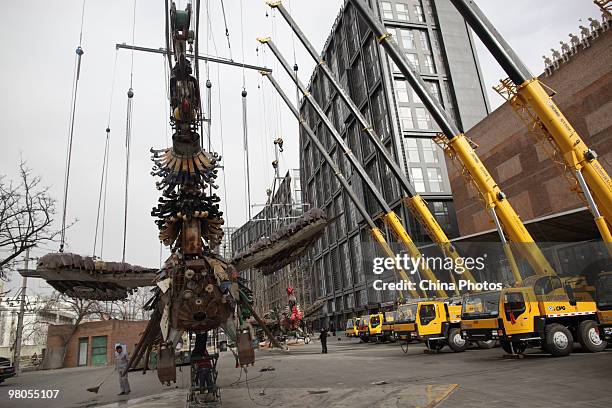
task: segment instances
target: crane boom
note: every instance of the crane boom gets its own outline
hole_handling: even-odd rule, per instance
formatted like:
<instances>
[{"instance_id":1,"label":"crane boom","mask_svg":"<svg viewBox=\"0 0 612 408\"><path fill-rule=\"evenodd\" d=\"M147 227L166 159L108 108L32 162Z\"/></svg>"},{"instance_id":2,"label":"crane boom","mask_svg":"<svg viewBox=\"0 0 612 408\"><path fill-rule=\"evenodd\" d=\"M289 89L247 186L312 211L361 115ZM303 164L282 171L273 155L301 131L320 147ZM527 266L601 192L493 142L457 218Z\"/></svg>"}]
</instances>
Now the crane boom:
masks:
<instances>
[{"instance_id":1,"label":"crane boom","mask_svg":"<svg viewBox=\"0 0 612 408\"><path fill-rule=\"evenodd\" d=\"M524 104L530 107L537 118L541 129L545 130L550 137L553 145L570 169L585 196L588 205L593 215L595 222L604 242L612 244L612 235L609 230L612 223L612 179L597 159L597 153L590 149L570 123L536 77L534 77L509 45L494 27L473 0L451 0L451 2L464 18L508 75L514 86L510 91L512 98L517 98Z\"/></svg>"},{"instance_id":2,"label":"crane boom","mask_svg":"<svg viewBox=\"0 0 612 408\"><path fill-rule=\"evenodd\" d=\"M445 148L459 159L481 194L485 201L487 208L494 210L508 236L518 249L522 256L527 260L538 275L548 275L556 273L540 250L501 189L478 156L468 140L442 106L430 92L420 75L414 70L395 41L391 41L391 35L377 19L370 8L361 0L349 0L372 30L378 41L399 69L428 110L445 135Z\"/></svg>"}]
</instances>

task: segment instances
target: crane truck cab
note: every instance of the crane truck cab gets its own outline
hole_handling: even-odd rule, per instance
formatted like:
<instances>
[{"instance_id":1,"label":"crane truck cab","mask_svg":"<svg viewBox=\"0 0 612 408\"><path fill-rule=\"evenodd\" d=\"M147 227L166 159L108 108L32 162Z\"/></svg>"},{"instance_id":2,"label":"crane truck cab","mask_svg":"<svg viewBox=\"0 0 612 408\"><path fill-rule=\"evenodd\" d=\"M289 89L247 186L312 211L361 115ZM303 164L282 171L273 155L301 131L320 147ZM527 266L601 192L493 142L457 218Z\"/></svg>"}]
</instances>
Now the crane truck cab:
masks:
<instances>
[{"instance_id":1,"label":"crane truck cab","mask_svg":"<svg viewBox=\"0 0 612 408\"><path fill-rule=\"evenodd\" d=\"M460 352L465 351L468 346L468 342L461 337L461 309L462 311L461 299L452 298L445 300L436 300L419 302L417 307L416 322L416 326L418 337L425 342L427 349L434 351L439 351L447 344L453 352Z\"/></svg>"},{"instance_id":2,"label":"crane truck cab","mask_svg":"<svg viewBox=\"0 0 612 408\"><path fill-rule=\"evenodd\" d=\"M409 303L399 305L396 312L396 316L393 327L393 333L395 337L401 341L408 343L415 337L416 329L416 324L417 302L411 302Z\"/></svg>"},{"instance_id":3,"label":"crane truck cab","mask_svg":"<svg viewBox=\"0 0 612 408\"><path fill-rule=\"evenodd\" d=\"M370 316L368 315L364 315L359 318L358 332L358 336L362 341L366 343L369 342L370 338L369 323L370 325Z\"/></svg>"},{"instance_id":4,"label":"crane truck cab","mask_svg":"<svg viewBox=\"0 0 612 408\"><path fill-rule=\"evenodd\" d=\"M491 348L499 338L499 334L502 332L499 320L499 304L501 291L497 290L464 295L462 303L461 322L460 321L461 335L464 340L477 343L480 348Z\"/></svg>"},{"instance_id":5,"label":"crane truck cab","mask_svg":"<svg viewBox=\"0 0 612 408\"><path fill-rule=\"evenodd\" d=\"M368 326L369 332L369 336L378 339L382 337L382 333L384 318L383 312L369 315L369 321Z\"/></svg>"},{"instance_id":6,"label":"crane truck cab","mask_svg":"<svg viewBox=\"0 0 612 408\"><path fill-rule=\"evenodd\" d=\"M345 336L348 337L357 337L357 320L359 319L355 319L349 318L346 323L345 332Z\"/></svg>"},{"instance_id":7,"label":"crane truck cab","mask_svg":"<svg viewBox=\"0 0 612 408\"><path fill-rule=\"evenodd\" d=\"M394 326L396 318L397 311L397 310L384 312L384 319L382 327L382 340L394 340Z\"/></svg>"},{"instance_id":8,"label":"crane truck cab","mask_svg":"<svg viewBox=\"0 0 612 408\"><path fill-rule=\"evenodd\" d=\"M599 330L600 338L607 341L612 341L612 272L604 272L599 275L596 284L596 298L598 311L597 314L598 320L600 324Z\"/></svg>"},{"instance_id":9,"label":"crane truck cab","mask_svg":"<svg viewBox=\"0 0 612 408\"><path fill-rule=\"evenodd\" d=\"M506 352L512 354L523 353L528 346L539 347L554 356L565 356L571 353L575 337L584 349L591 352L603 351L607 345L601 338L599 332L599 323L597 306L589 291L577 289L569 282L563 283L560 277L553 275L527 277L520 286L502 289L500 301L500 316L502 327L501 345Z\"/></svg>"}]
</instances>

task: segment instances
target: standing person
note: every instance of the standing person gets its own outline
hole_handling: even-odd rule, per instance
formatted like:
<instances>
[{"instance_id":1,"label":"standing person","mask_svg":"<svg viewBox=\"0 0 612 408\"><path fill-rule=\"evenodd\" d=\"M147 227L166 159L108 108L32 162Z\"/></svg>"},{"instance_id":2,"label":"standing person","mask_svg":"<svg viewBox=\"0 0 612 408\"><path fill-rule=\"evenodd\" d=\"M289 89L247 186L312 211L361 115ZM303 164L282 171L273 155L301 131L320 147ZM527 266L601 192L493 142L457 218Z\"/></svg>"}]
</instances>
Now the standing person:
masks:
<instances>
[{"instance_id":1,"label":"standing person","mask_svg":"<svg viewBox=\"0 0 612 408\"><path fill-rule=\"evenodd\" d=\"M323 354L327 354L327 336L328 336L326 328L323 328L320 333L319 340L320 338L322 348L322 352Z\"/></svg>"},{"instance_id":2,"label":"standing person","mask_svg":"<svg viewBox=\"0 0 612 408\"><path fill-rule=\"evenodd\" d=\"M126 351L123 351L123 347L121 345L117 345L115 349L115 370L117 370L119 374L119 383L121 392L117 395L126 395L131 392L130 387L128 380L128 372L123 375L123 371L128 365L128 355Z\"/></svg>"}]
</instances>

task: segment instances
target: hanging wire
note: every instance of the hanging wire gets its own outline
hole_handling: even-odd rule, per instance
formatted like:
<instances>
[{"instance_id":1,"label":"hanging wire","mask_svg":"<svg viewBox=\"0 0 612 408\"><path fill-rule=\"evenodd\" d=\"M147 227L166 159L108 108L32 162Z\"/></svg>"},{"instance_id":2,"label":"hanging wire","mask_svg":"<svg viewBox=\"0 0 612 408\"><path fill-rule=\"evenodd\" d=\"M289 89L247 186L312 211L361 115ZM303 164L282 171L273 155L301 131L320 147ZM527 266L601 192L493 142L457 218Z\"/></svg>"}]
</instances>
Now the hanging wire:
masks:
<instances>
[{"instance_id":1,"label":"hanging wire","mask_svg":"<svg viewBox=\"0 0 612 408\"><path fill-rule=\"evenodd\" d=\"M230 40L230 36L227 24L226 14L223 0L221 0L221 5L223 18L225 29L225 34L227 41L230 58L233 62L233 60L231 45ZM242 21L241 24L242 26Z\"/></svg>"},{"instance_id":2,"label":"hanging wire","mask_svg":"<svg viewBox=\"0 0 612 408\"><path fill-rule=\"evenodd\" d=\"M221 147L221 156L223 160L225 160L224 149L224 136L222 114L221 89L220 72L220 68L218 65L217 70L218 96L219 114L219 127ZM229 221L228 210L227 182L226 181L226 165L224 164L222 171L223 180L224 208L224 218L227 225L231 225Z\"/></svg>"},{"instance_id":3,"label":"hanging wire","mask_svg":"<svg viewBox=\"0 0 612 408\"><path fill-rule=\"evenodd\" d=\"M108 155L109 145L110 129L108 126L106 129L106 136L104 153L103 158L102 172L100 182L99 196L97 208L96 222L92 255L93 258L96 259L96 249L97 245L98 231L100 219L100 213L102 204L104 185L105 180L107 176L108 168ZM103 235L100 239L103 240Z\"/></svg>"},{"instance_id":4,"label":"hanging wire","mask_svg":"<svg viewBox=\"0 0 612 408\"><path fill-rule=\"evenodd\" d=\"M122 259L123 269L125 274L125 256L126 250L127 230L128 208L129 176L131 139L133 106L133 95L134 97L133 86L134 60L134 49L132 49L131 57L130 78L130 87L127 93L128 100L127 105L126 130L126 137L125 141L126 153L125 187L124 202L124 214L123 237ZM136 4L138 3L134 0L133 7L132 41L133 47L135 43Z\"/></svg>"},{"instance_id":5,"label":"hanging wire","mask_svg":"<svg viewBox=\"0 0 612 408\"><path fill-rule=\"evenodd\" d=\"M243 61L242 70L242 87L244 91L245 89L245 78L246 76L244 63L245 59L244 46L244 28L243 15L244 13L243 0L240 0L240 13L241 41L241 45L242 63Z\"/></svg>"},{"instance_id":6,"label":"hanging wire","mask_svg":"<svg viewBox=\"0 0 612 408\"><path fill-rule=\"evenodd\" d=\"M72 87L69 120L69 133L67 147L66 162L64 182L64 188L62 216L62 222L60 238L60 245L59 252L63 252L65 244L67 207L68 197L68 191L70 175L71 162L73 143L75 117L78 89L78 85L80 77L81 59L84 52L82 48L83 31L84 23L85 0L83 0L82 6L81 19L79 38L79 44L75 51L76 54L73 78L73 85Z\"/></svg>"},{"instance_id":7,"label":"hanging wire","mask_svg":"<svg viewBox=\"0 0 612 408\"><path fill-rule=\"evenodd\" d=\"M96 222L94 238L94 242L92 256L95 260L96 254L97 242L100 218L100 214L102 201L104 198L104 207L106 198L104 187L107 183L105 182L108 176L108 167L110 131L110 122L116 73L118 50L116 49L113 69L110 94L106 133L105 148L104 152L99 194L96 217ZM101 243L104 239L103 233L101 237Z\"/></svg>"}]
</instances>

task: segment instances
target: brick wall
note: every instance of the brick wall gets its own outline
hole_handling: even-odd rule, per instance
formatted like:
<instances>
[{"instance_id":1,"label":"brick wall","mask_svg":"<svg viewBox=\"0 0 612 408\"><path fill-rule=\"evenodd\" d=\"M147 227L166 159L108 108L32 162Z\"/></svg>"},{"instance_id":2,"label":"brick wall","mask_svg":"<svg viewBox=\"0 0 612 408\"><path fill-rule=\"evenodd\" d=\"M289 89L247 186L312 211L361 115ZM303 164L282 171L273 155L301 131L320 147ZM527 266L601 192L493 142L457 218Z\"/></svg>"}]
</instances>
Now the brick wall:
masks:
<instances>
[{"instance_id":1,"label":"brick wall","mask_svg":"<svg viewBox=\"0 0 612 408\"><path fill-rule=\"evenodd\" d=\"M135 347L146 327L149 321L138 321L109 320L105 321L84 322L80 325L68 344L63 367L73 367L77 366L79 349L79 338L88 337L88 365L91 365L92 343L92 338L96 336L107 336L107 361L110 365L114 363L114 344L119 343L127 345L129 354L133 351ZM72 329L72 325L50 325L48 333L47 344L48 350L52 353L57 350L61 349L64 338L68 337Z\"/></svg>"},{"instance_id":2,"label":"brick wall","mask_svg":"<svg viewBox=\"0 0 612 408\"><path fill-rule=\"evenodd\" d=\"M527 220L585 206L570 189L568 183L541 146L536 144L536 137L528 133L527 128L512 108L506 102L466 133L478 146L477 152L522 219ZM563 112L591 149L597 151L601 163L608 172L612 172L612 29L591 42L591 47L585 50L581 49L549 77L541 77L542 82L557 92L554 99ZM472 188L467 189L463 179L453 167L449 166L450 176L460 233L466 235L477 233L494 227Z\"/></svg>"}]
</instances>

